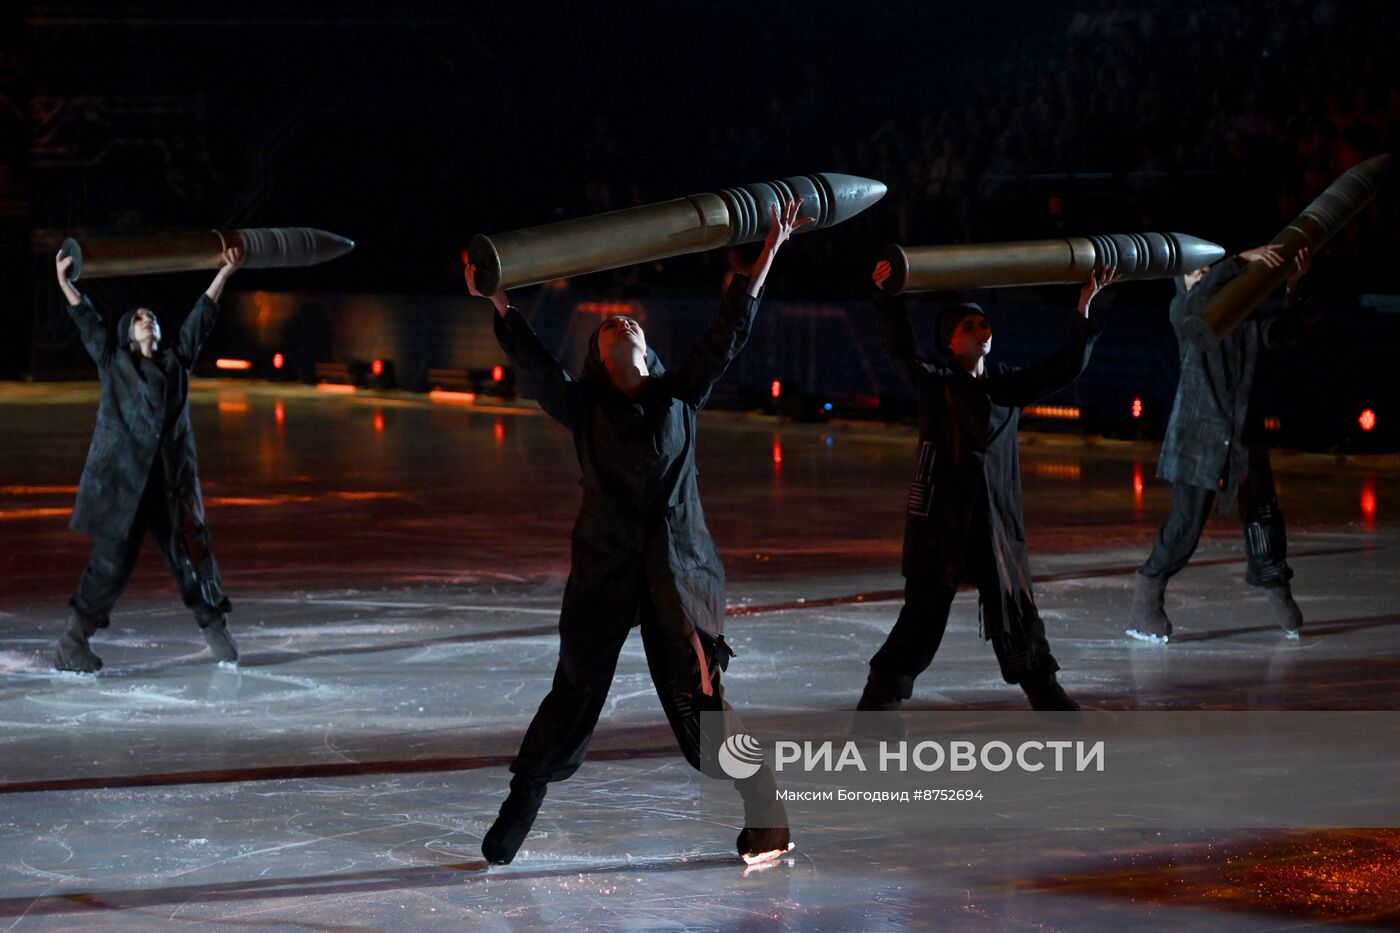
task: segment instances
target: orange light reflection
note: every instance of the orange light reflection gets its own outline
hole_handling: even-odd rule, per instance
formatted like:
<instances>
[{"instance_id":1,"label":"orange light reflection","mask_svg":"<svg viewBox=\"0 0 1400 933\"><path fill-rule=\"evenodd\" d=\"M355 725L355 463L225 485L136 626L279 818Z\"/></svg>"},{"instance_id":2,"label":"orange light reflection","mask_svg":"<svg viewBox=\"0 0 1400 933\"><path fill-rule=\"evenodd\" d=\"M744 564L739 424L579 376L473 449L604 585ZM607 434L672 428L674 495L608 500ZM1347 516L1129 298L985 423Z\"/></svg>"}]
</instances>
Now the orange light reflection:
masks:
<instances>
[{"instance_id":1,"label":"orange light reflection","mask_svg":"<svg viewBox=\"0 0 1400 933\"><path fill-rule=\"evenodd\" d=\"M447 404L473 404L477 397L475 393L435 389L428 393L428 397L432 402Z\"/></svg>"}]
</instances>

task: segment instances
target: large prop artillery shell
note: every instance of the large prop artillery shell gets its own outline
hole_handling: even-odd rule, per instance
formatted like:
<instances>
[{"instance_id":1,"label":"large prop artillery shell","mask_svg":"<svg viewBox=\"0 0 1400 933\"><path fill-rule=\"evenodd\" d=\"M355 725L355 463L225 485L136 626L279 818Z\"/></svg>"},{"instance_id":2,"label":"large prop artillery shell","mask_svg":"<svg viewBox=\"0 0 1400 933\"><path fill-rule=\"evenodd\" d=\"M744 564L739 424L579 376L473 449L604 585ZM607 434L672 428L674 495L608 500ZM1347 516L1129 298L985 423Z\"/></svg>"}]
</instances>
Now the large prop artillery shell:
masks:
<instances>
[{"instance_id":1,"label":"large prop artillery shell","mask_svg":"<svg viewBox=\"0 0 1400 933\"><path fill-rule=\"evenodd\" d=\"M475 235L468 244L468 255L477 268L476 285L486 295L506 289L763 239L772 224L771 209L786 200L803 199L799 215L816 221L798 229L803 233L839 224L876 203L887 191L880 181L842 174L817 173L703 194L495 235Z\"/></svg>"},{"instance_id":2,"label":"large prop artillery shell","mask_svg":"<svg viewBox=\"0 0 1400 933\"><path fill-rule=\"evenodd\" d=\"M1384 154L1362 162L1338 178L1270 242L1279 244L1277 249L1284 263L1273 269L1263 262L1250 262L1212 297L1199 317L1188 317L1182 331L1196 346L1207 350L1215 345L1295 272L1295 256L1305 246L1315 253L1349 222L1374 197L1391 162L1391 155Z\"/></svg>"},{"instance_id":3,"label":"large prop artillery shell","mask_svg":"<svg viewBox=\"0 0 1400 933\"><path fill-rule=\"evenodd\" d=\"M74 280L85 274L90 278L213 269L222 265L222 251L226 248L241 247L245 257L244 266L251 268L278 268L316 265L340 257L354 248L353 241L320 229L301 227L280 227L210 231L101 239L64 239L60 252L75 259L70 276Z\"/></svg>"},{"instance_id":4,"label":"large prop artillery shell","mask_svg":"<svg viewBox=\"0 0 1400 933\"><path fill-rule=\"evenodd\" d=\"M1180 233L1137 233L998 243L908 247L890 245L884 253L893 270L884 288L893 295L903 292L936 291L1086 282L1091 274L1113 266L1121 279L1153 279L1179 275L1224 257L1224 247Z\"/></svg>"}]
</instances>

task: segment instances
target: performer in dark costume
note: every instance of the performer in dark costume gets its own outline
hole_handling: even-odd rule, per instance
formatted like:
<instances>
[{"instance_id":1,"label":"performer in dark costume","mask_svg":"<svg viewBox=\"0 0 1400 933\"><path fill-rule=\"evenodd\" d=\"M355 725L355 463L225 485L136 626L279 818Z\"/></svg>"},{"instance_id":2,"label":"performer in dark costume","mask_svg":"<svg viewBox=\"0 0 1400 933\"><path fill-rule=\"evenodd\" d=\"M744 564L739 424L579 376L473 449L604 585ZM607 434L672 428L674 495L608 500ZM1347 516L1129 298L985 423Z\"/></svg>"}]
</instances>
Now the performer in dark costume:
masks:
<instances>
[{"instance_id":1,"label":"performer in dark costume","mask_svg":"<svg viewBox=\"0 0 1400 933\"><path fill-rule=\"evenodd\" d=\"M980 307L972 303L941 308L936 319L937 356L930 360L919 357L902 297L889 295L881 288L890 274L890 263L881 260L873 274L881 334L891 359L917 390L919 398L919 454L907 506L902 570L906 580L904 606L882 647L871 660L868 680L856 710L894 712L911 696L914 681L931 663L946 629L950 609L959 581L972 582L978 589L985 637L991 641L1005 681L1022 686L1033 708L1040 710L1078 710L1056 680L1057 666L1032 594L1030 566L1024 539L1017 431L1021 408L1073 383L1087 364L1101 326L1086 317L1092 297L1113 281L1113 270L1107 270L1084 286L1068 342L1052 356L1029 368L986 367L993 332ZM902 731L902 723L886 722L890 730Z\"/></svg>"},{"instance_id":2,"label":"performer in dark costume","mask_svg":"<svg viewBox=\"0 0 1400 933\"><path fill-rule=\"evenodd\" d=\"M1297 342L1297 314L1271 315L1261 309L1230 331L1214 350L1201 350L1181 335L1186 319L1200 315L1212 297L1250 261L1277 267L1284 261L1273 245L1256 248L1195 271L1177 280L1177 294L1170 307L1170 318L1180 340L1181 374L1156 474L1172 484L1173 505L1146 563L1138 570L1129 637L1159 643L1168 642L1173 628L1163 606L1167 582L1189 562L1217 499L1221 515L1242 515L1247 556L1246 582L1263 590L1275 619L1288 637L1298 638L1304 617L1292 596L1284 519L1278 503L1254 380L1261 351ZM1306 248L1296 256L1296 270L1286 285L1290 302L1297 302L1297 285L1311 264Z\"/></svg>"},{"instance_id":3,"label":"performer in dark costume","mask_svg":"<svg viewBox=\"0 0 1400 933\"><path fill-rule=\"evenodd\" d=\"M146 531L150 531L217 661L236 662L239 653L226 625L231 605L223 591L205 517L188 402L190 372L218 317L218 300L227 281L243 261L240 249L226 250L222 266L181 327L175 346L161 347L161 329L154 313L143 307L124 314L113 331L89 299L78 292L69 278L72 259L60 253L56 259L57 278L85 347L97 365L101 389L96 425L69 527L95 537L93 553L71 600L67 627L58 644L53 662L60 671L97 672L103 665L88 643L96 629L109 626L109 613L132 574Z\"/></svg>"},{"instance_id":4,"label":"performer in dark costume","mask_svg":"<svg viewBox=\"0 0 1400 933\"><path fill-rule=\"evenodd\" d=\"M660 701L687 762L710 777L722 777L710 743L701 741L701 712L725 713L727 734L740 730L722 689L721 674L733 654L722 635L725 608L723 568L704 521L696 479L695 452L697 415L726 368L748 339L767 272L782 242L809 220L796 218L800 200L774 212L772 228L748 277L736 277L725 291L718 316L676 370L664 370L635 319L611 316L594 332L581 378L569 372L544 348L522 315L500 295L494 296L496 337L526 388L548 414L571 430L582 473L582 503L572 536L572 560L560 620L560 655L551 690L539 707L513 763L510 792L481 846L492 864L509 864L528 835L550 782L568 779L582 763L630 628L640 626L649 667ZM774 857L791 847L786 815L767 766L752 777L734 782L744 801L745 825L736 846L748 862ZM466 268L468 289L477 295L474 264Z\"/></svg>"}]
</instances>

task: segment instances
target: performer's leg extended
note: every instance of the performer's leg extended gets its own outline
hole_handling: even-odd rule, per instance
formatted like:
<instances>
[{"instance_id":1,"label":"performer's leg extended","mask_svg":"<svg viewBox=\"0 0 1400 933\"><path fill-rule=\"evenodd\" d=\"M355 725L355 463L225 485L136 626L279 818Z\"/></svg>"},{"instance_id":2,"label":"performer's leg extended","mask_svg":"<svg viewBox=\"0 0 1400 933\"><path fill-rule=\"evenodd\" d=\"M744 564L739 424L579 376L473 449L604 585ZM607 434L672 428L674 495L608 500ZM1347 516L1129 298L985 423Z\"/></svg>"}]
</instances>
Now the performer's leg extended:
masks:
<instances>
[{"instance_id":1,"label":"performer's leg extended","mask_svg":"<svg viewBox=\"0 0 1400 933\"><path fill-rule=\"evenodd\" d=\"M1185 567L1198 545L1215 500L1215 492L1205 488L1178 483L1173 485L1173 502L1171 512L1159 531L1152 551L1144 565L1137 572L1131 626L1127 631L1128 636L1164 644L1170 637L1173 628L1164 608L1165 589L1170 578Z\"/></svg>"},{"instance_id":2,"label":"performer's leg extended","mask_svg":"<svg viewBox=\"0 0 1400 933\"><path fill-rule=\"evenodd\" d=\"M777 795L777 785L770 768L765 764L752 776L737 780L724 773L715 755L727 737L745 731L737 714L725 700L722 675L731 653L722 639L697 630L692 640L677 632L665 631L652 612L643 612L642 635L650 671L658 696L682 753L690 765L708 777L731 780L744 803L744 827L736 842L737 852L750 864L775 858L791 848L791 837L785 808Z\"/></svg>"},{"instance_id":3,"label":"performer's leg extended","mask_svg":"<svg viewBox=\"0 0 1400 933\"><path fill-rule=\"evenodd\" d=\"M635 615L635 589L613 590L589 611L587 601L571 592L572 585L567 588L560 625L560 653L551 689L539 706L510 768L513 774L509 795L483 841L482 852L492 864L508 864L522 845L544 800L547 783L569 779L581 765L613 678L617 660Z\"/></svg>"},{"instance_id":4,"label":"performer's leg extended","mask_svg":"<svg viewBox=\"0 0 1400 933\"><path fill-rule=\"evenodd\" d=\"M905 601L896 622L879 651L871 658L869 677L857 709L862 712L898 710L902 702L911 696L915 679L931 664L945 633L955 588L926 582L917 578L908 578L905 587Z\"/></svg>"},{"instance_id":5,"label":"performer's leg extended","mask_svg":"<svg viewBox=\"0 0 1400 933\"><path fill-rule=\"evenodd\" d=\"M1294 573L1287 562L1287 543L1285 522L1274 487L1271 465L1267 449L1261 445L1251 446L1248 471L1240 487L1240 502L1248 561L1246 579L1250 585L1263 588L1276 621L1289 637L1297 638L1303 624L1303 616L1292 595L1290 581Z\"/></svg>"},{"instance_id":6,"label":"performer's leg extended","mask_svg":"<svg viewBox=\"0 0 1400 933\"><path fill-rule=\"evenodd\" d=\"M167 528L164 520L152 522L152 531L159 544L162 556L180 589L182 601L191 609L213 655L220 662L236 662L239 656L236 644L227 627L227 614L233 607L223 590L219 569L211 548L208 528L195 522L187 516L183 516L179 528Z\"/></svg>"},{"instance_id":7,"label":"performer's leg extended","mask_svg":"<svg viewBox=\"0 0 1400 933\"><path fill-rule=\"evenodd\" d=\"M109 626L111 610L130 578L139 555L145 524L139 515L125 538L96 538L89 562L81 577L76 591L70 599L67 626L56 648L54 660L56 669L81 672L95 672L101 669L102 661L90 648L89 639L96 630Z\"/></svg>"},{"instance_id":8,"label":"performer's leg extended","mask_svg":"<svg viewBox=\"0 0 1400 933\"><path fill-rule=\"evenodd\" d=\"M108 627L110 611L129 581L139 555L143 538L153 517L159 514L162 503L162 486L158 480L158 471L153 471L125 536L95 538L92 555L69 602L70 610L66 629L55 651L55 667L60 670L94 672L102 668L102 661L91 650L88 640L96 629Z\"/></svg>"},{"instance_id":9,"label":"performer's leg extended","mask_svg":"<svg viewBox=\"0 0 1400 933\"><path fill-rule=\"evenodd\" d=\"M1033 710L1070 711L1081 709L1079 704L1065 693L1056 676L1059 666L1050 649L1043 620L1040 616L1031 594L1026 592L1002 593L998 577L992 575L982 578L979 587L985 632L993 647L1004 680L1023 689Z\"/></svg>"}]
</instances>

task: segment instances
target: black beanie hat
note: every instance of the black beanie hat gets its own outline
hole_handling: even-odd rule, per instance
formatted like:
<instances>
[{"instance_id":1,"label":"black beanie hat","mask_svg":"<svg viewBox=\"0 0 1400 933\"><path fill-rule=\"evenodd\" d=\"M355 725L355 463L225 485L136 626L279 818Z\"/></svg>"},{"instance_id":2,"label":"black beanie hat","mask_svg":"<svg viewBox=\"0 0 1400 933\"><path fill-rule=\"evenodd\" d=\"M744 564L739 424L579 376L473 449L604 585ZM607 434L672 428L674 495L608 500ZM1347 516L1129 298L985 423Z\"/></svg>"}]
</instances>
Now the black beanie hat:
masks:
<instances>
[{"instance_id":1,"label":"black beanie hat","mask_svg":"<svg viewBox=\"0 0 1400 933\"><path fill-rule=\"evenodd\" d=\"M981 306L975 303L965 303L941 306L937 312L935 322L935 333L938 351L946 354L949 350L950 341L960 322L966 318L973 315L986 316Z\"/></svg>"}]
</instances>

